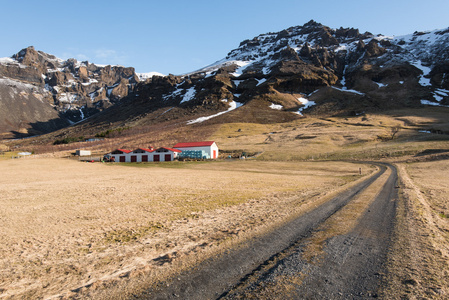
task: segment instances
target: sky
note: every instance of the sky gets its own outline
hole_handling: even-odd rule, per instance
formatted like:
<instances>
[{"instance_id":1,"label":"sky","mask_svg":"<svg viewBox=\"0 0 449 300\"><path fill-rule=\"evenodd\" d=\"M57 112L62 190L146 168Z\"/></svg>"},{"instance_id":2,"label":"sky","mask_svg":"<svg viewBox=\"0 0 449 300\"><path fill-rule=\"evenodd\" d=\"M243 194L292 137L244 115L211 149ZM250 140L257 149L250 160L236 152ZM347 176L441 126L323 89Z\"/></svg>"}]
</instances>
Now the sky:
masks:
<instances>
[{"instance_id":1,"label":"sky","mask_svg":"<svg viewBox=\"0 0 449 300\"><path fill-rule=\"evenodd\" d=\"M312 19L332 28L357 28L362 32L368 31L372 33L396 36L410 34L414 32L449 28L449 0L443 0L338 0L305 1L301 0L228 0L224 1L210 0L168 0L164 1L142 0L121 1L113 0L41 0L0 0L0 57L8 57L29 46L64 59L75 58L80 61L88 61L92 63L118 65L135 68L137 73L156 72L179 75L194 71L222 59L232 50L238 47L241 41L269 32L277 32L292 26L303 25Z\"/></svg>"}]
</instances>

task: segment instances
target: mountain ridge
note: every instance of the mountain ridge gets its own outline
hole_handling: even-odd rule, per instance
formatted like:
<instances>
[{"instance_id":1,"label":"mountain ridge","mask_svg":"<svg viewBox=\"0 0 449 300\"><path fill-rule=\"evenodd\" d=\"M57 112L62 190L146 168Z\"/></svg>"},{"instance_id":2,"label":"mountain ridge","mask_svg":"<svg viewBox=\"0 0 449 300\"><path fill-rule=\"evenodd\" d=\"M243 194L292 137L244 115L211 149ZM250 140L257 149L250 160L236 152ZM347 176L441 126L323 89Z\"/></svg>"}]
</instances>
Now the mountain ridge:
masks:
<instances>
[{"instance_id":1,"label":"mountain ridge","mask_svg":"<svg viewBox=\"0 0 449 300\"><path fill-rule=\"evenodd\" d=\"M449 28L394 37L378 35L352 28L333 29L312 20L302 26L296 26L277 32L263 34L243 41L224 58L201 69L182 75L163 75L158 73L138 74L131 68L116 66L99 66L86 62L79 62L73 59L63 60L29 47L20 51L9 59L0 59L0 76L12 80L19 80L36 86L35 94L40 94L42 103L48 102L48 111L53 110L52 119L60 119L59 128L78 122L89 123L92 117L92 126L117 119L124 124L136 119L146 124L161 122L159 115L161 109L165 118L170 120L177 119L193 124L204 122L232 121L232 116L247 122L280 122L300 117L305 113L315 115L348 115L401 107L420 107L424 105L449 106ZM2 84L0 90L4 90L2 99L14 92L10 86ZM25 134L39 133L39 129L28 133L26 128L18 129ZM4 132L13 127L0 124L0 129ZM26 123L27 119L17 122L19 127ZM59 126L50 126L45 132L51 131ZM120 116L120 108L128 113ZM267 119L256 116L256 111ZM18 91L24 95L33 93ZM12 105L11 95L8 104Z\"/></svg>"}]
</instances>

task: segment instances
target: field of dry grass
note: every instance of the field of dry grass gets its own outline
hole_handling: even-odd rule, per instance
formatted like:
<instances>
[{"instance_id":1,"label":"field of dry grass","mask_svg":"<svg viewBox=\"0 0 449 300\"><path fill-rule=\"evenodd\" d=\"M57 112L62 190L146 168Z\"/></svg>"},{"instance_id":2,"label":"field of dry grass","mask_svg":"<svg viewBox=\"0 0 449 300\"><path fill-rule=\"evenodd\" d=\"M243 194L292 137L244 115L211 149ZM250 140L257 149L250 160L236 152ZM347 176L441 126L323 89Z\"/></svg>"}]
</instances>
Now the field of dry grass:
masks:
<instances>
[{"instance_id":1,"label":"field of dry grass","mask_svg":"<svg viewBox=\"0 0 449 300\"><path fill-rule=\"evenodd\" d=\"M449 172L449 160L441 160L439 161L411 163L407 164L403 163L398 165L401 182L401 200L398 204L398 222L392 254L389 260L389 273L386 279L387 288L384 293L385 297L397 299L419 299L423 298L442 299L447 299L449 292L449 209L449 183L447 179Z\"/></svg>"},{"instance_id":2,"label":"field of dry grass","mask_svg":"<svg viewBox=\"0 0 449 300\"><path fill-rule=\"evenodd\" d=\"M141 284L149 284L173 271L260 232L314 206L324 196L359 178L359 166L365 175L374 169L349 163L228 161L206 163L140 164L135 166L114 164L84 163L67 159L30 159L0 160L2 175L0 182L0 226L2 230L0 237L0 298L47 298L84 297L101 291L106 287L117 286L123 291L138 289Z\"/></svg>"},{"instance_id":3,"label":"field of dry grass","mask_svg":"<svg viewBox=\"0 0 449 300\"><path fill-rule=\"evenodd\" d=\"M91 142L79 142L52 146L53 141L63 138L55 133L18 141L0 142L0 151L4 149L33 152L38 154L64 151L69 154L77 149L84 149L103 154L118 148L132 149L150 146L158 147L163 146L170 147L179 142L198 140L215 140L221 150L236 154L243 151L251 153L260 153L259 160L282 160L341 159L379 159L394 158L417 154L428 149L447 149L449 138L449 121L447 117L449 108L439 107L424 108L391 111L381 114L369 113L351 117L315 117L309 116L288 122L268 124L249 123L242 121L221 123L216 120L212 123L207 122L193 125L172 121L154 125L137 125L133 127L129 124L103 140ZM100 132L82 132L82 128L72 127L65 133L72 137L92 138ZM396 127L399 131L393 136L393 131Z\"/></svg>"},{"instance_id":4,"label":"field of dry grass","mask_svg":"<svg viewBox=\"0 0 449 300\"><path fill-rule=\"evenodd\" d=\"M448 209L447 161L406 163L449 156L449 119L445 108L393 111L383 115L369 114L344 118L323 118L307 117L289 122L272 124L233 123L187 126L148 127L149 132L132 129L114 137L96 142L82 142L65 145L51 145L53 137L45 136L23 140L0 143L0 151L15 150L0 156L0 169L3 175L0 181L0 225L2 229L0 240L0 298L84 297L90 295L100 295L102 290L136 290L190 264L251 236L260 233L324 200L323 196L358 178L359 165L331 162L325 160L387 160L399 163L402 187L398 210L398 224L391 267L389 291L405 291L406 296L419 295L423 297L447 295L448 277ZM172 146L176 141L197 140L216 140L223 156L256 155L255 159L213 162L122 165L93 164L54 158L68 155L76 149L89 149L100 154L119 147L132 149L143 146ZM21 151L33 151L47 158L10 160L11 156ZM373 171L362 166L364 174ZM393 137L393 128L400 129Z\"/></svg>"},{"instance_id":5,"label":"field of dry grass","mask_svg":"<svg viewBox=\"0 0 449 300\"><path fill-rule=\"evenodd\" d=\"M441 134L432 133L428 131L441 130L449 133L449 121L446 116L448 112L431 110L413 110L395 111L382 115L372 114L343 118L316 118L308 117L287 123L273 124L256 124L240 123L224 124L216 131L212 137L223 150L256 153L261 153L258 159L263 160L304 160L329 159L333 160L348 159L378 159L395 158L415 155L427 149L448 149L449 134ZM393 136L393 128L398 128L398 132Z\"/></svg>"}]
</instances>

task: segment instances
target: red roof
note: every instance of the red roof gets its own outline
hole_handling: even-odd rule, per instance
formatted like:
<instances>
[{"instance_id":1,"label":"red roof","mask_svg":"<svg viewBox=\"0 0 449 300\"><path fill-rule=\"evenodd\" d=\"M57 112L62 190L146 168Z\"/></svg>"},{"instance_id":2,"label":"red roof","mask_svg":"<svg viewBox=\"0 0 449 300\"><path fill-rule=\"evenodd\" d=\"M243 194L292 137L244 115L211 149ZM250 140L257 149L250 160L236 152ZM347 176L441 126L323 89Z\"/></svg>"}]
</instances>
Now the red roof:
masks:
<instances>
[{"instance_id":1,"label":"red roof","mask_svg":"<svg viewBox=\"0 0 449 300\"><path fill-rule=\"evenodd\" d=\"M114 151L120 151L124 153L129 153L133 151L131 150L121 149L117 149Z\"/></svg>"},{"instance_id":2,"label":"red roof","mask_svg":"<svg viewBox=\"0 0 449 300\"><path fill-rule=\"evenodd\" d=\"M182 148L195 147L199 147L210 146L214 144L214 141L204 141L200 142L195 142L179 143L172 147L175 148Z\"/></svg>"},{"instance_id":3,"label":"red roof","mask_svg":"<svg viewBox=\"0 0 449 300\"><path fill-rule=\"evenodd\" d=\"M177 149L170 148L166 147L162 147L160 148L164 149L174 152L180 153L183 152Z\"/></svg>"},{"instance_id":4,"label":"red roof","mask_svg":"<svg viewBox=\"0 0 449 300\"><path fill-rule=\"evenodd\" d=\"M156 150L152 149L142 148L138 148L138 149L148 152L153 152Z\"/></svg>"}]
</instances>

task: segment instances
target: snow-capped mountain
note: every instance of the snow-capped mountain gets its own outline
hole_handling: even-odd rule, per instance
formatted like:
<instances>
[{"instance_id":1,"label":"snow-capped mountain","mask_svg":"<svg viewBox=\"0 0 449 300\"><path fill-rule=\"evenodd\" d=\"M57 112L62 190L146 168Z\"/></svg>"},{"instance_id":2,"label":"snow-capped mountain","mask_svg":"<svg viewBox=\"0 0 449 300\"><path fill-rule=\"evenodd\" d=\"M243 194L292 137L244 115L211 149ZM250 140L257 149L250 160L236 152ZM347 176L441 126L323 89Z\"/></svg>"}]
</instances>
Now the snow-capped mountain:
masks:
<instances>
[{"instance_id":1,"label":"snow-capped mountain","mask_svg":"<svg viewBox=\"0 0 449 300\"><path fill-rule=\"evenodd\" d=\"M31 94L39 94L60 113L75 122L120 102L120 109L106 110L101 114L103 123L113 118L123 121L145 119L146 124L160 122L162 114L164 119L188 119L185 124L194 124L234 118L241 122L282 122L308 114L323 115L340 115L357 114L364 111L380 111L400 107L449 106L449 29L414 33L409 35L393 37L363 33L353 28L332 29L316 22L311 21L302 26L295 26L279 32L263 34L244 41L224 58L199 70L178 76L155 73L136 74L133 68L102 66L71 60L64 61L28 47L11 58L0 60L0 74L4 79L20 81L37 87Z\"/></svg>"},{"instance_id":2,"label":"snow-capped mountain","mask_svg":"<svg viewBox=\"0 0 449 300\"><path fill-rule=\"evenodd\" d=\"M424 105L449 106L449 29L426 32L418 32L405 36L392 37L361 32L353 28L332 29L316 22L311 21L304 25L289 28L280 32L263 34L243 42L224 58L199 70L180 76L159 77L136 86L141 101L150 101L157 107L180 107L188 111L193 111L199 107L208 107L211 111L205 116L215 116L219 112L230 112L237 108L241 111L246 109L247 104L253 103L252 108L256 106L271 110L272 115L288 112L290 117L283 116L274 120L285 120L290 118L293 113L299 116L306 114L340 115L357 114L364 111L408 107L420 107ZM263 122L260 118L246 120ZM253 113L240 114L249 118ZM189 124L198 119L191 119ZM197 120L204 120L203 116Z\"/></svg>"},{"instance_id":3,"label":"snow-capped mountain","mask_svg":"<svg viewBox=\"0 0 449 300\"><path fill-rule=\"evenodd\" d=\"M338 72L341 65L331 64L320 64L317 58L324 58L329 55L333 58L338 58L337 63L342 64L346 67L357 67L357 63L363 63L362 59L374 56L383 61L385 66L408 62L420 68L426 64L426 71L440 62L449 59L449 50L447 46L449 42L449 30L437 30L429 32L418 32L404 36L390 37L381 35L375 36L369 33L360 34L357 29L346 29L342 28L335 30L312 21L302 26L293 27L277 33L262 34L250 40L243 41L238 48L231 51L226 58L199 71L211 71L230 64L235 64L241 67L239 72L257 70L264 75L269 75L271 69L279 60L279 52L288 48L292 49L302 58L311 56L315 65L320 67L324 66ZM351 54L361 50L369 50L358 57L356 63L348 59ZM366 48L367 43L370 47Z\"/></svg>"},{"instance_id":4,"label":"snow-capped mountain","mask_svg":"<svg viewBox=\"0 0 449 300\"><path fill-rule=\"evenodd\" d=\"M33 131L37 133L54 129L83 120L115 104L132 92L137 82L149 76L149 74L139 75L135 73L134 68L127 68L120 66L107 66L97 65L87 62L79 62L74 59L63 60L52 55L36 50L31 46L20 51L11 57L0 58L0 87L1 99L14 114L5 112L0 125L1 131L15 130L26 134L30 126L26 123L31 123ZM56 121L50 127L47 123L49 117ZM26 108L13 103L27 103Z\"/></svg>"},{"instance_id":5,"label":"snow-capped mountain","mask_svg":"<svg viewBox=\"0 0 449 300\"><path fill-rule=\"evenodd\" d=\"M142 80L144 81L148 79L150 79L154 76L162 76L160 77L167 76L163 74L158 72L149 72L145 73L137 73L137 75L141 82Z\"/></svg>"},{"instance_id":6,"label":"snow-capped mountain","mask_svg":"<svg viewBox=\"0 0 449 300\"><path fill-rule=\"evenodd\" d=\"M290 79L288 92L297 92L307 94L328 86L334 87L341 91L352 91L359 95L365 95L375 89L384 88L391 84L414 84L418 80L420 86L427 89L421 89L419 93L423 99L419 99L421 103L435 105L448 105L449 81L447 75L449 68L449 29L426 32L416 32L410 35L393 37L372 34L367 32L362 34L356 29L331 29L316 22L311 21L303 26L294 27L275 33L262 34L250 40L243 41L238 48L234 49L223 59L196 72L210 75L222 68L234 69L229 74L238 89L239 84L249 79L256 79L259 85L263 83L286 89L275 81L283 81L285 76L292 76L297 79L298 85ZM304 77L304 73L310 74Z\"/></svg>"}]
</instances>

